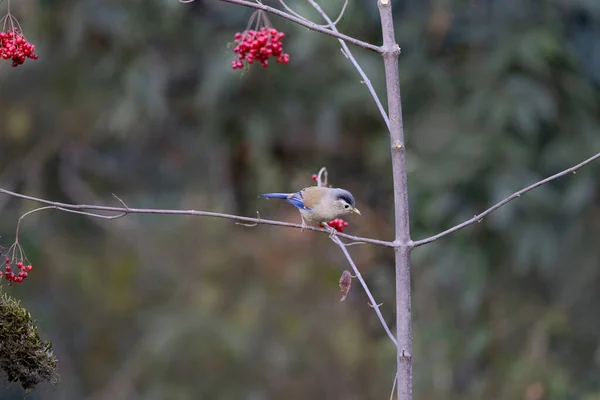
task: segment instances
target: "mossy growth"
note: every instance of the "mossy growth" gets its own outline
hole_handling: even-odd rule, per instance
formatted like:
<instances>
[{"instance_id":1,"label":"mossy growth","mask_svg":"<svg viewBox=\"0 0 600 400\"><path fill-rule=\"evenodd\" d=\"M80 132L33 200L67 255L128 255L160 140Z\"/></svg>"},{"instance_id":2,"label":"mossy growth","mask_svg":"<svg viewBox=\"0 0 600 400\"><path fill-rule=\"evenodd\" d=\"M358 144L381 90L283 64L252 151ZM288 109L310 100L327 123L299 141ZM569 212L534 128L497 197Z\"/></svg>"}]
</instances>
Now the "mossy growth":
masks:
<instances>
[{"instance_id":1,"label":"mossy growth","mask_svg":"<svg viewBox=\"0 0 600 400\"><path fill-rule=\"evenodd\" d=\"M60 380L56 371L57 361L52 351L52 344L41 339L36 326L32 320L29 312L16 300L3 293L0 285L0 368L5 372L9 382L19 382L26 392L31 392L38 383L45 381L55 384Z\"/></svg>"}]
</instances>

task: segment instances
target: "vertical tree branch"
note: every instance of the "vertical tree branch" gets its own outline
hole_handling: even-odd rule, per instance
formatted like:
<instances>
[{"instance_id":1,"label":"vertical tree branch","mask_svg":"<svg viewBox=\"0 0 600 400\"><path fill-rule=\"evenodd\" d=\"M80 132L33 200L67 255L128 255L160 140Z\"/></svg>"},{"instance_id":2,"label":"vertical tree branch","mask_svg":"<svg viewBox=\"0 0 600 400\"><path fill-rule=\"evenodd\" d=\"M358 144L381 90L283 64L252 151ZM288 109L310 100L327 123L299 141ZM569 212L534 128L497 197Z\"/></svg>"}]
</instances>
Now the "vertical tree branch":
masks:
<instances>
[{"instance_id":1,"label":"vertical tree branch","mask_svg":"<svg viewBox=\"0 0 600 400\"><path fill-rule=\"evenodd\" d=\"M397 334L397 388L398 400L412 400L412 354L410 260L411 248L407 186L406 160L400 90L398 63L400 48L396 42L391 4L391 0L378 0L382 28L383 42L382 46L385 72L388 104L388 114L390 122L391 156L392 161L395 211L395 244L396 304Z\"/></svg>"}]
</instances>

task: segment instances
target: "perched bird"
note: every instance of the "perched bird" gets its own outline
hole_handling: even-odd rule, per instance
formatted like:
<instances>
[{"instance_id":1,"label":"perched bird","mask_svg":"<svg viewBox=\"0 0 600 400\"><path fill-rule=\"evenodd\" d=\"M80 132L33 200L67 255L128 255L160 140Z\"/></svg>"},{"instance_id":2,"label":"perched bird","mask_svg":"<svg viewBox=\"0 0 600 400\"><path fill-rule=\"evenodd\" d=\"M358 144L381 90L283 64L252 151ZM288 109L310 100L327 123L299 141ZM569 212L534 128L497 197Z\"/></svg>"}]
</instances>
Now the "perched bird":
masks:
<instances>
[{"instance_id":1,"label":"perched bird","mask_svg":"<svg viewBox=\"0 0 600 400\"><path fill-rule=\"evenodd\" d=\"M260 197L267 198L271 198L284 199L299 209L301 216L303 229L307 226L306 221L316 223L322 223L336 219L351 213L361 214L356 207L355 199L351 193L344 189L312 186L295 193L269 193L260 195Z\"/></svg>"}]
</instances>

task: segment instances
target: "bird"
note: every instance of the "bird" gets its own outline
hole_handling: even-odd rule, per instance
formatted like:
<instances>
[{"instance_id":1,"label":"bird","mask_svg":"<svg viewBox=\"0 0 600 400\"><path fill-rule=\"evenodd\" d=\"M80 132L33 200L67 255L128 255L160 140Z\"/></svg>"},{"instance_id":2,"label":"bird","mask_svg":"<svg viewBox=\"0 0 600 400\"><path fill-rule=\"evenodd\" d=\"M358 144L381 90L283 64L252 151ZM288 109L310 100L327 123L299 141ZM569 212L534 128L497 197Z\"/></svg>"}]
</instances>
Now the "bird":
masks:
<instances>
[{"instance_id":1,"label":"bird","mask_svg":"<svg viewBox=\"0 0 600 400\"><path fill-rule=\"evenodd\" d=\"M349 191L339 188L332 188L317 186L311 186L294 193L270 193L262 194L258 197L269 198L284 199L289 203L297 207L301 215L302 223L302 231L307 227L307 222L320 223L324 223L352 213L361 214L356 207L356 203L354 197Z\"/></svg>"}]
</instances>

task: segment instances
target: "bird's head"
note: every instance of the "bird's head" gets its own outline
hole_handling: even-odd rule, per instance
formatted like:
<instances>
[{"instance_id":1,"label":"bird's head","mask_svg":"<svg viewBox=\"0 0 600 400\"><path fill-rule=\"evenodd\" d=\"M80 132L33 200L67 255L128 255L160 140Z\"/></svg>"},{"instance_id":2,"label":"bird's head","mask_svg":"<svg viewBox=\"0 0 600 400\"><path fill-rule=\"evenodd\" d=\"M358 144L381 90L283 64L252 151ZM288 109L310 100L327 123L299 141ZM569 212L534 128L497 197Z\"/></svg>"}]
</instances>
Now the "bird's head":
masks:
<instances>
[{"instance_id":1,"label":"bird's head","mask_svg":"<svg viewBox=\"0 0 600 400\"><path fill-rule=\"evenodd\" d=\"M360 215L360 211L356 207L355 199L352 194L348 191L344 189L332 189L332 193L334 198L334 206L338 215L341 216L353 213Z\"/></svg>"}]
</instances>

